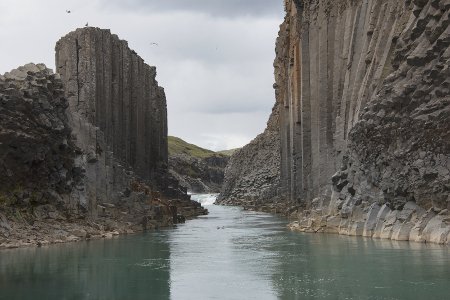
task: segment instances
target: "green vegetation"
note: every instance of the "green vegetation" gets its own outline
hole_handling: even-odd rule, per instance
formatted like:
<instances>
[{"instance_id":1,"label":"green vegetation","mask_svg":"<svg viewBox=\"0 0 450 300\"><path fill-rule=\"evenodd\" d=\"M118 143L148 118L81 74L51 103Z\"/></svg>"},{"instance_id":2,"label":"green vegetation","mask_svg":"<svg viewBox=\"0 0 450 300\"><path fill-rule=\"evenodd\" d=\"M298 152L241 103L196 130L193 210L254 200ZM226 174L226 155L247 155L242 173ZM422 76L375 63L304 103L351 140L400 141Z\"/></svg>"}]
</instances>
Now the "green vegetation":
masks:
<instances>
[{"instance_id":1,"label":"green vegetation","mask_svg":"<svg viewBox=\"0 0 450 300\"><path fill-rule=\"evenodd\" d=\"M194 157L201 158L205 158L215 156L231 156L235 151L239 149L239 148L214 152L214 151L202 148L193 144L191 144L177 137L172 136L168 136L168 145L169 155L179 154L183 153Z\"/></svg>"},{"instance_id":2,"label":"green vegetation","mask_svg":"<svg viewBox=\"0 0 450 300\"><path fill-rule=\"evenodd\" d=\"M186 154L194 157L201 158L205 158L215 156L228 156L225 154L202 148L193 144L188 143L185 141L177 137L169 136L168 139L168 145L169 155L180 154Z\"/></svg>"}]
</instances>

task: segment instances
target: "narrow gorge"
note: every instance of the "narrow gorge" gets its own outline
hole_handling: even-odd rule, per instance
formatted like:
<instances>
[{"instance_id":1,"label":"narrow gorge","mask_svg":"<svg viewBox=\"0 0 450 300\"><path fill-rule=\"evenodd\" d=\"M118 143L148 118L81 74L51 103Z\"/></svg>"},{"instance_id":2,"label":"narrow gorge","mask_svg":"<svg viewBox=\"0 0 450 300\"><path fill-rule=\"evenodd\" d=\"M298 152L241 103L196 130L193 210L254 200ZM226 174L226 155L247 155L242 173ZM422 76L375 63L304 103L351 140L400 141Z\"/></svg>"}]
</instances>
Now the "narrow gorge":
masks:
<instances>
[{"instance_id":1,"label":"narrow gorge","mask_svg":"<svg viewBox=\"0 0 450 300\"><path fill-rule=\"evenodd\" d=\"M26 299L152 299L165 300L216 299L238 300L347 299L407 300L416 299L448 299L450 287L450 0L351 0L107 1L43 1L0 1L0 69L0 89L0 300Z\"/></svg>"},{"instance_id":2,"label":"narrow gorge","mask_svg":"<svg viewBox=\"0 0 450 300\"><path fill-rule=\"evenodd\" d=\"M267 131L243 149L256 149L246 152L242 150L232 157L225 176L226 180L219 202L248 206L252 208L273 211L282 211L292 219L291 228L298 231L332 233L445 244L450 242L450 99L449 95L450 23L450 2L446 0L340 1L304 1L286 0L285 5L286 17L280 28L276 46L275 73L276 104ZM266 169L268 150L262 145L272 144L270 151L281 155L271 155L272 165L278 167L277 173L269 176L252 175L247 181L273 191L269 194L249 193L248 184L241 180L241 175ZM271 137L268 132L278 132L278 138ZM242 161L258 162L247 164Z\"/></svg>"}]
</instances>

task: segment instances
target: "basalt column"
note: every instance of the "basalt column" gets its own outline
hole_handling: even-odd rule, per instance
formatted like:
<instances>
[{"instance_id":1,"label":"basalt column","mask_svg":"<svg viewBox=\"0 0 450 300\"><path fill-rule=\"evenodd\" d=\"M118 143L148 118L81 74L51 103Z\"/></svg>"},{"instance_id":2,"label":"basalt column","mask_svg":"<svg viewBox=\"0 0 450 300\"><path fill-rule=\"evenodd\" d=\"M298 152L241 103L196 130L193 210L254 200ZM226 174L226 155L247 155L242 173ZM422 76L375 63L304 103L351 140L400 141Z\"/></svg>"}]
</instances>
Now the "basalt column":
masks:
<instances>
[{"instance_id":1,"label":"basalt column","mask_svg":"<svg viewBox=\"0 0 450 300\"><path fill-rule=\"evenodd\" d=\"M71 32L56 43L56 62L57 72L60 73L65 87L65 94L69 102L68 112L70 125L77 144L83 154L79 158L79 164L86 173L85 187L80 189L78 197L95 213L96 204L100 201L117 201L134 178L139 178L149 183L153 182L158 172L167 168L167 111L164 91L155 79L156 68L148 65L132 50L128 47L128 43L106 30L88 27Z\"/></svg>"},{"instance_id":2,"label":"basalt column","mask_svg":"<svg viewBox=\"0 0 450 300\"><path fill-rule=\"evenodd\" d=\"M287 15L280 31L275 64L278 101L284 103L280 125L282 140L282 181L293 202L299 202L306 206L316 197L328 201L331 196L331 183L330 178L337 170L347 148L349 133L358 119L360 112L388 74L392 71L391 60L393 49L400 33L406 28L410 12L403 1L377 1L373 0L359 1L291 1L285 1Z\"/></svg>"},{"instance_id":3,"label":"basalt column","mask_svg":"<svg viewBox=\"0 0 450 300\"><path fill-rule=\"evenodd\" d=\"M326 232L382 238L449 243L450 239L450 102L449 98L450 32L450 1L443 0L285 0L287 16L280 30L275 66L277 101L285 106L280 117L282 168L282 181L291 201L298 204L297 220L291 227L303 231Z\"/></svg>"}]
</instances>

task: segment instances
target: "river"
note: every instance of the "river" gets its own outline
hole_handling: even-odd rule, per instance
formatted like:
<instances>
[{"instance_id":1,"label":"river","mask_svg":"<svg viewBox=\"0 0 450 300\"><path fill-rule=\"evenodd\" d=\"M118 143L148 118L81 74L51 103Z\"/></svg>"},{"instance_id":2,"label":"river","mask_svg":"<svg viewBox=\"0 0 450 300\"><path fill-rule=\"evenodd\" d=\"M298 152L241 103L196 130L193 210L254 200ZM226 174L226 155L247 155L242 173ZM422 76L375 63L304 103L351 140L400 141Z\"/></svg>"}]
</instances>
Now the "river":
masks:
<instances>
[{"instance_id":1,"label":"river","mask_svg":"<svg viewBox=\"0 0 450 300\"><path fill-rule=\"evenodd\" d=\"M331 235L293 233L286 230L287 220L269 214L245 211L240 208L211 205L215 195L193 195L195 199L208 206L210 214L170 229L125 236L107 240L101 240L36 248L26 248L0 251L0 299L159 299L331 299L450 299L450 250L444 246Z\"/></svg>"}]
</instances>

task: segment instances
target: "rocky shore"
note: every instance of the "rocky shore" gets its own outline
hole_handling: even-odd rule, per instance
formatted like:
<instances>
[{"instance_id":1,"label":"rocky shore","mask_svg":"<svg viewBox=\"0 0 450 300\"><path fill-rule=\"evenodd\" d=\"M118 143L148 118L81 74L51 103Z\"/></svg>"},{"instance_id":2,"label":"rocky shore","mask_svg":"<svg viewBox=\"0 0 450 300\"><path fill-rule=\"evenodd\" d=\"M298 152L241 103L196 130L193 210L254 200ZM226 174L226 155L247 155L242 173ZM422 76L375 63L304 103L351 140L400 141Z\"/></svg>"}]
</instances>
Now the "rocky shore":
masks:
<instances>
[{"instance_id":1,"label":"rocky shore","mask_svg":"<svg viewBox=\"0 0 450 300\"><path fill-rule=\"evenodd\" d=\"M95 220L87 218L84 214L73 214L49 204L28 208L15 207L6 209L0 207L0 250L21 247L39 247L45 245L89 240L93 239L110 238L124 234L129 234L166 227L171 227L200 215L208 214L208 211L195 201L188 202L177 200L160 200L146 201L144 197L133 196L133 200L126 198L124 204L119 206L109 203L99 205L100 214Z\"/></svg>"},{"instance_id":2,"label":"rocky shore","mask_svg":"<svg viewBox=\"0 0 450 300\"><path fill-rule=\"evenodd\" d=\"M14 248L32 246L37 247L50 244L81 241L93 239L108 238L119 235L128 234L174 226L201 215L208 215L208 210L204 208L196 201L184 199L159 199L160 194L152 195L147 186L135 183L128 197L124 197L120 203L104 203L98 204L98 214L96 218L89 217L84 210L74 211L54 204L12 205L0 204L0 249Z\"/></svg>"},{"instance_id":3,"label":"rocky shore","mask_svg":"<svg viewBox=\"0 0 450 300\"><path fill-rule=\"evenodd\" d=\"M291 230L303 232L326 233L331 233L354 236L359 236L388 239L401 241L427 242L450 245L450 216L447 210L437 212L432 209L426 210L419 206L413 202L407 202L402 209L392 210L386 205L381 206L377 204L373 204L365 209L359 208L349 215L336 214L334 215L325 213L320 209L301 212L294 216L299 221L294 221L288 226Z\"/></svg>"}]
</instances>

